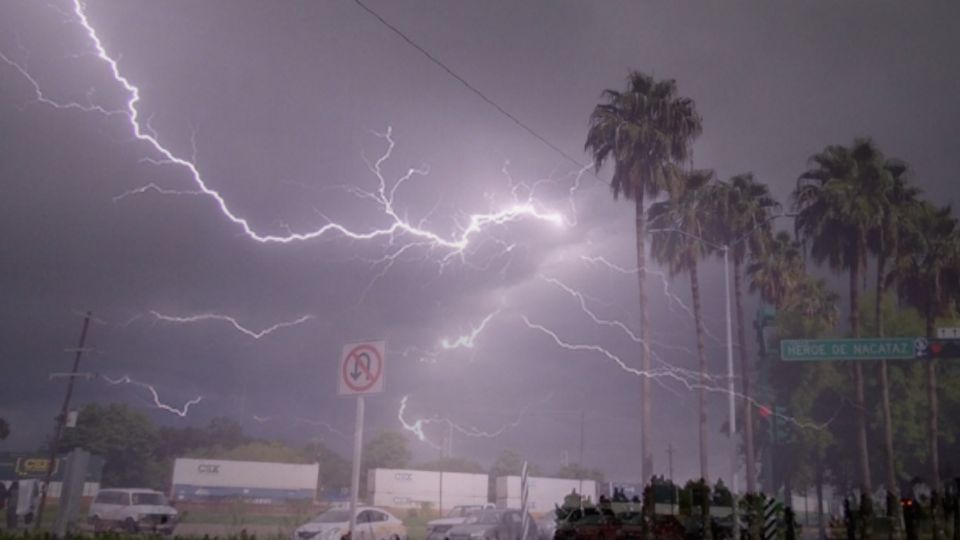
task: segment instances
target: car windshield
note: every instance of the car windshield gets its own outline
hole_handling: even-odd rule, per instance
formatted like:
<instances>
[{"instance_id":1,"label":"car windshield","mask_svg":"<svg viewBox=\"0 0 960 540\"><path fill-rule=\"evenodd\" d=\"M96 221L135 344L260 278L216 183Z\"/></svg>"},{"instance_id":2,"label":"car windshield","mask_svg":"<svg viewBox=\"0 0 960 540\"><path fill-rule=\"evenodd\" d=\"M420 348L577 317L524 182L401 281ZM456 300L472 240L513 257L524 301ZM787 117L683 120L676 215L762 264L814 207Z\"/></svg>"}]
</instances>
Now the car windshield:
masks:
<instances>
[{"instance_id":1,"label":"car windshield","mask_svg":"<svg viewBox=\"0 0 960 540\"><path fill-rule=\"evenodd\" d=\"M484 511L468 516L464 523L469 524L497 524L500 520L500 513L493 511Z\"/></svg>"},{"instance_id":2,"label":"car windshield","mask_svg":"<svg viewBox=\"0 0 960 540\"><path fill-rule=\"evenodd\" d=\"M330 510L314 517L310 522L317 523L325 523L348 522L350 521L350 513L346 510Z\"/></svg>"},{"instance_id":3,"label":"car windshield","mask_svg":"<svg viewBox=\"0 0 960 540\"><path fill-rule=\"evenodd\" d=\"M153 505L162 506L167 505L166 497L162 494L158 493L132 493L132 501L133 505Z\"/></svg>"}]
</instances>

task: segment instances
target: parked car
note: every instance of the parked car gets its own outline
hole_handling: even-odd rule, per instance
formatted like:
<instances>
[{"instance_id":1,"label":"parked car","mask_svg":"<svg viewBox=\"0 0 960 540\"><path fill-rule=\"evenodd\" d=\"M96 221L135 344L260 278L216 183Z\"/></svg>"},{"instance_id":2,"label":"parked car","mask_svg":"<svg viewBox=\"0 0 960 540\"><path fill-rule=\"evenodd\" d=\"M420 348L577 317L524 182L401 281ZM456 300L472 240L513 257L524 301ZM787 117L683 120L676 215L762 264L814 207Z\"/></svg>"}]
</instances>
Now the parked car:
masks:
<instances>
[{"instance_id":1,"label":"parked car","mask_svg":"<svg viewBox=\"0 0 960 540\"><path fill-rule=\"evenodd\" d=\"M618 534L618 540L643 540L649 536L663 540L683 540L686 533L685 527L674 515L662 514L655 515L650 518L645 518L642 512L635 511L618 515L620 526ZM648 528L649 532L644 531Z\"/></svg>"},{"instance_id":2,"label":"parked car","mask_svg":"<svg viewBox=\"0 0 960 540\"><path fill-rule=\"evenodd\" d=\"M617 537L621 523L616 517L612 510L593 507L586 507L582 509L577 508L569 512L566 517L558 522L554 536L555 540L612 540Z\"/></svg>"},{"instance_id":3,"label":"parked car","mask_svg":"<svg viewBox=\"0 0 960 540\"><path fill-rule=\"evenodd\" d=\"M444 540L448 531L454 526L462 524L469 515L473 514L485 509L495 509L495 505L488 503L483 505L458 505L449 510L443 518L436 519L432 520L427 523L427 540Z\"/></svg>"},{"instance_id":4,"label":"parked car","mask_svg":"<svg viewBox=\"0 0 960 540\"><path fill-rule=\"evenodd\" d=\"M170 505L163 493L147 489L103 489L98 492L88 512L88 520L95 532L99 532L120 529L132 533L143 531L172 534L178 519L178 511Z\"/></svg>"},{"instance_id":5,"label":"parked car","mask_svg":"<svg viewBox=\"0 0 960 540\"><path fill-rule=\"evenodd\" d=\"M408 540L407 531L402 521L387 511L375 507L361 506L357 508L357 540ZM293 535L293 540L341 540L349 538L350 514L349 509L334 508L320 514L296 529Z\"/></svg>"},{"instance_id":6,"label":"parked car","mask_svg":"<svg viewBox=\"0 0 960 540\"><path fill-rule=\"evenodd\" d=\"M528 515L528 528L525 538L522 529L522 515L520 510L510 509L486 509L467 517L463 524L452 527L446 534L447 540L538 540L539 535L535 521Z\"/></svg>"}]
</instances>

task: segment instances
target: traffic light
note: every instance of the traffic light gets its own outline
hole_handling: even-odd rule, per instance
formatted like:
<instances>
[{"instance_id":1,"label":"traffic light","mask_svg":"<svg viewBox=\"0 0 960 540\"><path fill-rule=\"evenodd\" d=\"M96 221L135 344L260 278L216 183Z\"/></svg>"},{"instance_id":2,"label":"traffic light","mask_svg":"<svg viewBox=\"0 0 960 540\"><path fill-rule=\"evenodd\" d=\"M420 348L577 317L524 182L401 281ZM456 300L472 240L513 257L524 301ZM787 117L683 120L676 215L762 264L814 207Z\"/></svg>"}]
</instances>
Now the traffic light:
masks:
<instances>
[{"instance_id":1,"label":"traffic light","mask_svg":"<svg viewBox=\"0 0 960 540\"><path fill-rule=\"evenodd\" d=\"M940 358L960 358L960 339L949 339L927 338L926 347L920 353L920 357L925 358L933 359Z\"/></svg>"},{"instance_id":2,"label":"traffic light","mask_svg":"<svg viewBox=\"0 0 960 540\"><path fill-rule=\"evenodd\" d=\"M786 413L786 406L776 405L772 408L763 405L760 410L760 415L769 421L768 432L769 440L773 443L778 444L787 443L792 441L792 431L785 419Z\"/></svg>"}]
</instances>

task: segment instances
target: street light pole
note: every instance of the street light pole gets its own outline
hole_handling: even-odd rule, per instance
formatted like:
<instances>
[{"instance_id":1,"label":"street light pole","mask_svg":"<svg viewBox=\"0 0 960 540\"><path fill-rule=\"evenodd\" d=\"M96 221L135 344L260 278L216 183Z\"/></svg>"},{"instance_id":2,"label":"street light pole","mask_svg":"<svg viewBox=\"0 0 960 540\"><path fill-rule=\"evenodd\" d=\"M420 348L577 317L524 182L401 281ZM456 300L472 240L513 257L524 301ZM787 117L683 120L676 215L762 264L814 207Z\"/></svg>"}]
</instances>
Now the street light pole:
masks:
<instances>
[{"instance_id":1,"label":"street light pole","mask_svg":"<svg viewBox=\"0 0 960 540\"><path fill-rule=\"evenodd\" d=\"M726 323L727 365L729 420L731 452L730 461L731 469L730 473L731 483L730 489L733 521L733 527L732 536L733 540L739 540L739 531L736 495L738 488L738 463L736 433L735 387L734 378L732 332L729 263L729 245L723 245Z\"/></svg>"}]
</instances>

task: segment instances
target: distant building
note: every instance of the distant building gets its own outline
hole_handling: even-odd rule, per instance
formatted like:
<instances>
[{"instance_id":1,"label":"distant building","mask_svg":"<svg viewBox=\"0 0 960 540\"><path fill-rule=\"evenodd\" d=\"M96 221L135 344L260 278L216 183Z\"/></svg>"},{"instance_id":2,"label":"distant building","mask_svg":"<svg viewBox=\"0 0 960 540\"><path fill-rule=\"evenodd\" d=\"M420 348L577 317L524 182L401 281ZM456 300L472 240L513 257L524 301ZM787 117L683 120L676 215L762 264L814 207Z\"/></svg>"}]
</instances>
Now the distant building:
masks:
<instances>
[{"instance_id":1,"label":"distant building","mask_svg":"<svg viewBox=\"0 0 960 540\"><path fill-rule=\"evenodd\" d=\"M9 488L13 481L17 481L22 485L28 485L34 483L42 483L48 469L49 457L39 452L32 453L0 453L0 482ZM83 497L94 497L99 490L104 460L97 456L91 456L84 479ZM54 499L59 498L62 482L65 458L59 457L54 460L53 467L53 473L47 496Z\"/></svg>"}]
</instances>

